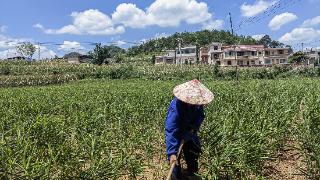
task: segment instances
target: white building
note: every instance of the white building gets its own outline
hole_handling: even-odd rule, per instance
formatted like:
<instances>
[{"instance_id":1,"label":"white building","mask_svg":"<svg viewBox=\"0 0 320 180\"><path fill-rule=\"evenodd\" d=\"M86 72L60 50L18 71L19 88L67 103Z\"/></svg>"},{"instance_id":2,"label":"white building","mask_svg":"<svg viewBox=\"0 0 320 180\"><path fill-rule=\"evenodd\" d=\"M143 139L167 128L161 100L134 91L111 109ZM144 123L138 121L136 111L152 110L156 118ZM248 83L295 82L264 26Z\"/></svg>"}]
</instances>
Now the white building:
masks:
<instances>
[{"instance_id":1,"label":"white building","mask_svg":"<svg viewBox=\"0 0 320 180\"><path fill-rule=\"evenodd\" d=\"M264 51L264 60L262 64L265 65L275 65L279 64L282 65L289 64L288 59L290 55L290 49L288 48L265 48Z\"/></svg>"},{"instance_id":2,"label":"white building","mask_svg":"<svg viewBox=\"0 0 320 180\"><path fill-rule=\"evenodd\" d=\"M192 64L196 63L197 59L196 50L196 46L188 46L190 47L185 47L180 49L176 49L176 64Z\"/></svg>"},{"instance_id":3,"label":"white building","mask_svg":"<svg viewBox=\"0 0 320 180\"><path fill-rule=\"evenodd\" d=\"M223 59L222 43L215 42L213 43L212 43L208 46L207 46L200 48L200 58L201 63L206 64L219 64L222 62L219 60Z\"/></svg>"},{"instance_id":4,"label":"white building","mask_svg":"<svg viewBox=\"0 0 320 180\"><path fill-rule=\"evenodd\" d=\"M307 49L306 52L305 52L308 58L308 62L309 60L308 64L312 64L316 62L319 63L320 59L320 49L316 49L310 48L312 49Z\"/></svg>"},{"instance_id":5,"label":"white building","mask_svg":"<svg viewBox=\"0 0 320 180\"><path fill-rule=\"evenodd\" d=\"M175 50L169 50L165 51L165 54L161 56L156 56L156 60L155 64L192 64L196 63L197 59L196 50L196 46L189 46L191 47L186 47L179 49L178 48Z\"/></svg>"},{"instance_id":6,"label":"white building","mask_svg":"<svg viewBox=\"0 0 320 180\"><path fill-rule=\"evenodd\" d=\"M163 56L156 56L156 60L155 64L174 64L176 59L176 51L174 50L167 50Z\"/></svg>"},{"instance_id":7,"label":"white building","mask_svg":"<svg viewBox=\"0 0 320 180\"><path fill-rule=\"evenodd\" d=\"M217 64L220 66L254 66L269 65L284 64L288 64L289 48L266 48L262 45L230 45L224 46L220 43L212 43L211 45L201 48L200 51L201 62L205 64Z\"/></svg>"}]
</instances>

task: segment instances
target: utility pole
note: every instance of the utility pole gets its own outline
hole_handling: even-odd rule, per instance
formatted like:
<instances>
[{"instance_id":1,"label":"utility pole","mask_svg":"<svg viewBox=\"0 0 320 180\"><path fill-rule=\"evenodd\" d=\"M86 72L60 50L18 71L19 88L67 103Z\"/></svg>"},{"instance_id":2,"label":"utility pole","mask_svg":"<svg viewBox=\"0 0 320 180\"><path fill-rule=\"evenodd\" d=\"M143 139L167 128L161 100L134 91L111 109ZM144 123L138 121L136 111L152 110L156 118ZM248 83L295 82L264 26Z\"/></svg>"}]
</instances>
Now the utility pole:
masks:
<instances>
[{"instance_id":1,"label":"utility pole","mask_svg":"<svg viewBox=\"0 0 320 180\"><path fill-rule=\"evenodd\" d=\"M233 28L232 20L231 13L229 11L230 23L231 27L231 31L232 35L234 35Z\"/></svg>"},{"instance_id":2,"label":"utility pole","mask_svg":"<svg viewBox=\"0 0 320 180\"><path fill-rule=\"evenodd\" d=\"M179 37L178 42L178 49L180 56L180 58L179 63L182 64L181 62L182 60L181 45L181 40Z\"/></svg>"},{"instance_id":3,"label":"utility pole","mask_svg":"<svg viewBox=\"0 0 320 180\"><path fill-rule=\"evenodd\" d=\"M238 74L238 63L237 58L236 45L234 45L234 52L236 67L236 77L237 81L239 81ZM231 31L232 35L234 35L233 26L231 13L229 12L230 23Z\"/></svg>"},{"instance_id":4,"label":"utility pole","mask_svg":"<svg viewBox=\"0 0 320 180\"><path fill-rule=\"evenodd\" d=\"M305 61L304 56L305 54L303 48L304 43L301 43L301 47L302 51L301 49L303 56L302 62L305 64L306 64L304 61ZM307 61L307 65L309 65L309 62L308 63Z\"/></svg>"},{"instance_id":5,"label":"utility pole","mask_svg":"<svg viewBox=\"0 0 320 180\"><path fill-rule=\"evenodd\" d=\"M40 42L38 42L38 60L40 60L41 54L40 46Z\"/></svg>"},{"instance_id":6,"label":"utility pole","mask_svg":"<svg viewBox=\"0 0 320 180\"><path fill-rule=\"evenodd\" d=\"M238 72L238 65L237 56L236 45L232 46L234 47L234 54L236 66L236 80L239 81Z\"/></svg>"}]
</instances>

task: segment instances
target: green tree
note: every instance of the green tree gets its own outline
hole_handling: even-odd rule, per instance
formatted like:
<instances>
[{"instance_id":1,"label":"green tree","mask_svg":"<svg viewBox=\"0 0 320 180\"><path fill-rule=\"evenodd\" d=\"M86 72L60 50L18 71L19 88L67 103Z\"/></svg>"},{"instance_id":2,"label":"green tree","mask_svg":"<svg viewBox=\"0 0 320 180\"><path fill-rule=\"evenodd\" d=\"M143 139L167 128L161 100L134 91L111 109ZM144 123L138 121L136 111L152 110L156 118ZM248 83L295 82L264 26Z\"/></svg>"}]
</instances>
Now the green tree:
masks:
<instances>
[{"instance_id":1,"label":"green tree","mask_svg":"<svg viewBox=\"0 0 320 180\"><path fill-rule=\"evenodd\" d=\"M152 55L151 59L151 63L154 64L155 64L156 60L156 56L154 55Z\"/></svg>"},{"instance_id":2,"label":"green tree","mask_svg":"<svg viewBox=\"0 0 320 180\"><path fill-rule=\"evenodd\" d=\"M101 65L104 63L106 64L111 63L107 60L110 58L116 58L120 54L124 54L125 52L125 50L119 47L111 45L112 46L102 46L99 42L94 49L88 53L91 58L93 59L92 63L94 64Z\"/></svg>"},{"instance_id":3,"label":"green tree","mask_svg":"<svg viewBox=\"0 0 320 180\"><path fill-rule=\"evenodd\" d=\"M109 51L100 44L102 43L98 43L93 50L94 51L90 51L89 54L93 59L92 63L94 64L101 65L104 63L104 62L107 63L109 62L105 61L107 62L104 61L109 57L110 57Z\"/></svg>"},{"instance_id":4,"label":"green tree","mask_svg":"<svg viewBox=\"0 0 320 180\"><path fill-rule=\"evenodd\" d=\"M125 59L125 57L123 53L120 53L116 54L114 58L116 63L122 63Z\"/></svg>"},{"instance_id":5,"label":"green tree","mask_svg":"<svg viewBox=\"0 0 320 180\"><path fill-rule=\"evenodd\" d=\"M22 43L23 44L17 46L16 49L16 50L20 55L29 59L32 59L32 57L34 54L36 50L36 48L32 43L28 42L26 42Z\"/></svg>"},{"instance_id":6,"label":"green tree","mask_svg":"<svg viewBox=\"0 0 320 180\"><path fill-rule=\"evenodd\" d=\"M289 57L289 62L292 63L304 63L307 59L308 61L308 58L304 52L300 51L299 51L295 53Z\"/></svg>"},{"instance_id":7,"label":"green tree","mask_svg":"<svg viewBox=\"0 0 320 180\"><path fill-rule=\"evenodd\" d=\"M279 42L279 41L272 40L269 35L266 35L262 37L258 42L258 44L262 44L263 45L267 48L277 48L284 47L284 44Z\"/></svg>"},{"instance_id":8,"label":"green tree","mask_svg":"<svg viewBox=\"0 0 320 180\"><path fill-rule=\"evenodd\" d=\"M81 54L77 52L71 52L66 54L62 57L65 59L72 58L76 58L80 56L81 56Z\"/></svg>"}]
</instances>

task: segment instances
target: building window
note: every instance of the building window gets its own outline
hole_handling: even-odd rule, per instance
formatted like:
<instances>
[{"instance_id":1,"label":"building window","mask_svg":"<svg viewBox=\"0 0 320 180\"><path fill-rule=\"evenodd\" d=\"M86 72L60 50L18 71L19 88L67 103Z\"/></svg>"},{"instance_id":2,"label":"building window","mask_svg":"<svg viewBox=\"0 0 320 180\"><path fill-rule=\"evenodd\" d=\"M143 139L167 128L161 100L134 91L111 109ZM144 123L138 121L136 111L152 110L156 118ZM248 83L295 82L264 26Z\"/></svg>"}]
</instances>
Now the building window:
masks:
<instances>
[{"instance_id":1,"label":"building window","mask_svg":"<svg viewBox=\"0 0 320 180\"><path fill-rule=\"evenodd\" d=\"M260 56L262 53L261 51L258 52Z\"/></svg>"},{"instance_id":2,"label":"building window","mask_svg":"<svg viewBox=\"0 0 320 180\"><path fill-rule=\"evenodd\" d=\"M229 61L227 62L228 66L232 65L231 61Z\"/></svg>"},{"instance_id":3,"label":"building window","mask_svg":"<svg viewBox=\"0 0 320 180\"><path fill-rule=\"evenodd\" d=\"M253 51L251 53L252 56L257 56L257 52Z\"/></svg>"},{"instance_id":4,"label":"building window","mask_svg":"<svg viewBox=\"0 0 320 180\"><path fill-rule=\"evenodd\" d=\"M245 53L243 52L237 52L237 56L244 56Z\"/></svg>"},{"instance_id":5,"label":"building window","mask_svg":"<svg viewBox=\"0 0 320 180\"><path fill-rule=\"evenodd\" d=\"M264 62L266 64L271 64L271 60L269 59L265 59Z\"/></svg>"},{"instance_id":6,"label":"building window","mask_svg":"<svg viewBox=\"0 0 320 180\"><path fill-rule=\"evenodd\" d=\"M216 64L220 65L221 64L220 61L217 61Z\"/></svg>"},{"instance_id":7,"label":"building window","mask_svg":"<svg viewBox=\"0 0 320 180\"><path fill-rule=\"evenodd\" d=\"M253 59L251 62L251 65L255 65L255 61Z\"/></svg>"},{"instance_id":8,"label":"building window","mask_svg":"<svg viewBox=\"0 0 320 180\"><path fill-rule=\"evenodd\" d=\"M274 51L271 51L271 55L274 55Z\"/></svg>"},{"instance_id":9,"label":"building window","mask_svg":"<svg viewBox=\"0 0 320 180\"><path fill-rule=\"evenodd\" d=\"M280 59L280 63L282 64L287 63L286 59Z\"/></svg>"},{"instance_id":10,"label":"building window","mask_svg":"<svg viewBox=\"0 0 320 180\"><path fill-rule=\"evenodd\" d=\"M237 64L241 66L243 65L243 60L240 60L240 62L239 60Z\"/></svg>"},{"instance_id":11,"label":"building window","mask_svg":"<svg viewBox=\"0 0 320 180\"><path fill-rule=\"evenodd\" d=\"M218 50L218 46L214 46L214 50Z\"/></svg>"},{"instance_id":12,"label":"building window","mask_svg":"<svg viewBox=\"0 0 320 180\"><path fill-rule=\"evenodd\" d=\"M218 54L214 54L214 59L218 59L219 58Z\"/></svg>"},{"instance_id":13,"label":"building window","mask_svg":"<svg viewBox=\"0 0 320 180\"><path fill-rule=\"evenodd\" d=\"M265 51L265 55L270 55L270 52L269 51Z\"/></svg>"},{"instance_id":14,"label":"building window","mask_svg":"<svg viewBox=\"0 0 320 180\"><path fill-rule=\"evenodd\" d=\"M278 54L284 54L284 51L282 50L278 50Z\"/></svg>"},{"instance_id":15,"label":"building window","mask_svg":"<svg viewBox=\"0 0 320 180\"><path fill-rule=\"evenodd\" d=\"M229 57L233 56L234 53L231 51L227 52L225 52L225 57Z\"/></svg>"}]
</instances>

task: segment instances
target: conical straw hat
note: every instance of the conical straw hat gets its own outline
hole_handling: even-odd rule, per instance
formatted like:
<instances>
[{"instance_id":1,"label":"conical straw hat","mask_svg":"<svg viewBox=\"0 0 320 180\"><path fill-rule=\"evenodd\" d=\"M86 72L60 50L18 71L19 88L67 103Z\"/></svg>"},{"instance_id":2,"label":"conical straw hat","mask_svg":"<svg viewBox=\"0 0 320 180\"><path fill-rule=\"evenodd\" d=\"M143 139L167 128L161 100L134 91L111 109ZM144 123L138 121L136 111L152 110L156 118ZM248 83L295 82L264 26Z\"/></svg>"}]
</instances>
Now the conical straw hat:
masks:
<instances>
[{"instance_id":1,"label":"conical straw hat","mask_svg":"<svg viewBox=\"0 0 320 180\"><path fill-rule=\"evenodd\" d=\"M209 103L213 100L214 96L212 92L196 79L190 81L177 86L174 88L173 93L178 99L186 103L194 105L204 105Z\"/></svg>"}]
</instances>

